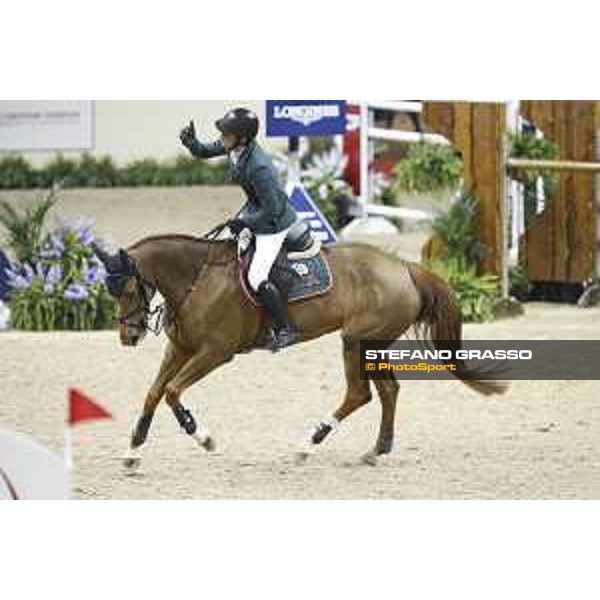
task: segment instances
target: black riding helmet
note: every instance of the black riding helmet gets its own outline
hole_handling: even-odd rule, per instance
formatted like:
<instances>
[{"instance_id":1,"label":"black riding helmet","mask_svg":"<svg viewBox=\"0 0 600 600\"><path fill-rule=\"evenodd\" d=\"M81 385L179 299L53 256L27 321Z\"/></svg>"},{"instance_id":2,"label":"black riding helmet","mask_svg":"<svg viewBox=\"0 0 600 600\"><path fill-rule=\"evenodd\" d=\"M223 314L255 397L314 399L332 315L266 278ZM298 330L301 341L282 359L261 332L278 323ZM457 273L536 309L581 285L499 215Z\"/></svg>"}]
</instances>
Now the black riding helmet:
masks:
<instances>
[{"instance_id":1,"label":"black riding helmet","mask_svg":"<svg viewBox=\"0 0 600 600\"><path fill-rule=\"evenodd\" d=\"M216 121L215 125L220 132L227 134L232 134L245 138L249 141L254 139L257 136L259 128L259 120L255 113L245 108L235 108L227 113L224 117Z\"/></svg>"}]
</instances>

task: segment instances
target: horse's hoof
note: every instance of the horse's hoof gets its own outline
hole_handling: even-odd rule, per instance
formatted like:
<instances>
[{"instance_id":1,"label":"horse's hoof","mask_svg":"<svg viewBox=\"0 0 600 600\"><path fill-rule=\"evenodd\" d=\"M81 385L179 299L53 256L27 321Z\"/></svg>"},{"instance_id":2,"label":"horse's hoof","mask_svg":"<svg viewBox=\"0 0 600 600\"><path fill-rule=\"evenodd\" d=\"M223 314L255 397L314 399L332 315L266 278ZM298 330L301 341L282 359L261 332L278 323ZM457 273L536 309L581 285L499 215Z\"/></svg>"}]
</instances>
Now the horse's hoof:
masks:
<instances>
[{"instance_id":1,"label":"horse's hoof","mask_svg":"<svg viewBox=\"0 0 600 600\"><path fill-rule=\"evenodd\" d=\"M369 451L361 457L361 463L366 465L373 466L377 466L378 462L378 457L375 451Z\"/></svg>"},{"instance_id":2,"label":"horse's hoof","mask_svg":"<svg viewBox=\"0 0 600 600\"><path fill-rule=\"evenodd\" d=\"M294 461L296 465L302 465L306 463L311 455L311 453L307 451L300 451L296 453L294 457Z\"/></svg>"},{"instance_id":3,"label":"horse's hoof","mask_svg":"<svg viewBox=\"0 0 600 600\"><path fill-rule=\"evenodd\" d=\"M206 451L210 452L214 452L216 449L216 443L213 437L208 437L201 445Z\"/></svg>"},{"instance_id":4,"label":"horse's hoof","mask_svg":"<svg viewBox=\"0 0 600 600\"><path fill-rule=\"evenodd\" d=\"M125 457L123 460L123 466L125 470L125 475L133 475L138 472L141 465L141 457Z\"/></svg>"},{"instance_id":5,"label":"horse's hoof","mask_svg":"<svg viewBox=\"0 0 600 600\"><path fill-rule=\"evenodd\" d=\"M209 452L214 452L216 449L216 443L213 437L209 435L203 436L202 437L195 433L193 436L199 446Z\"/></svg>"}]
</instances>

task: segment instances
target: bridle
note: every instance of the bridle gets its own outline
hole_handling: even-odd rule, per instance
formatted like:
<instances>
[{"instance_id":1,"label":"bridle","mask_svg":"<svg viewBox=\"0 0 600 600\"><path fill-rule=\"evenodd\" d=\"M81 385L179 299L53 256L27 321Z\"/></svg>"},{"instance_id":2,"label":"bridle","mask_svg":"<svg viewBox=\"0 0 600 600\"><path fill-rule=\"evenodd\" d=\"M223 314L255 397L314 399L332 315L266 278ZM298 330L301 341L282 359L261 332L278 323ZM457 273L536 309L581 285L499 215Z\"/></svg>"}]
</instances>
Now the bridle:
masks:
<instances>
[{"instance_id":1,"label":"bridle","mask_svg":"<svg viewBox=\"0 0 600 600\"><path fill-rule=\"evenodd\" d=\"M164 302L152 309L151 306L151 300L154 295L156 288L149 282L143 278L134 262L133 274L129 275L134 277L140 301L136 307L124 316L117 317L119 324L124 325L130 328L152 333L157 336L162 332L163 326L163 315L165 308ZM143 322L130 322L130 319L141 313L143 314ZM152 323L152 317L156 317Z\"/></svg>"},{"instance_id":2,"label":"bridle","mask_svg":"<svg viewBox=\"0 0 600 600\"><path fill-rule=\"evenodd\" d=\"M166 300L154 308L151 308L151 301L157 288L142 276L134 260L130 258L127 272L113 275L115 277L129 276L135 279L139 301L137 306L124 316L117 317L119 324L135 329L152 333L156 336L160 335L164 327L164 317L166 309ZM207 260L200 263L196 269L192 283L186 291L182 299L171 312L172 320L176 321L179 312L203 275L210 266L225 266L234 261L236 257L228 260ZM202 239L213 241L227 228L227 222L219 225L200 237ZM143 322L131 322L130 319L139 314L143 314ZM119 294L114 294L117 298Z\"/></svg>"}]
</instances>

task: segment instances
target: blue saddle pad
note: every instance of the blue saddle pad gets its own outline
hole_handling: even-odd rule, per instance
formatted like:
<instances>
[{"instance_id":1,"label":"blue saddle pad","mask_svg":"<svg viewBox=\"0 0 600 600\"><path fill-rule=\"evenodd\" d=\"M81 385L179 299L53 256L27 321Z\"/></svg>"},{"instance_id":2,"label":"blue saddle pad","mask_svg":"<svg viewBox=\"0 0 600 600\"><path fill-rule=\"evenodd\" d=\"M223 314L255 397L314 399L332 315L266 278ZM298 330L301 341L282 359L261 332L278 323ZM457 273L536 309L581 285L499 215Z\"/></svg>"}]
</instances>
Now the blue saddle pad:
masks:
<instances>
[{"instance_id":1,"label":"blue saddle pad","mask_svg":"<svg viewBox=\"0 0 600 600\"><path fill-rule=\"evenodd\" d=\"M292 260L288 261L288 266L299 276L293 278L293 283L288 293L288 303L291 303L317 296L323 295L329 291L333 284L333 277L326 257L322 254L305 259ZM245 293L248 297L257 307L260 303L256 296L249 287L247 280L244 274L244 268L240 266L240 279Z\"/></svg>"},{"instance_id":2,"label":"blue saddle pad","mask_svg":"<svg viewBox=\"0 0 600 600\"><path fill-rule=\"evenodd\" d=\"M328 264L325 258L321 254L307 259L294 260L288 262L289 267L297 273L299 277L294 278L294 282L288 294L288 302L292 302L314 296L326 293L332 286L332 275Z\"/></svg>"}]
</instances>

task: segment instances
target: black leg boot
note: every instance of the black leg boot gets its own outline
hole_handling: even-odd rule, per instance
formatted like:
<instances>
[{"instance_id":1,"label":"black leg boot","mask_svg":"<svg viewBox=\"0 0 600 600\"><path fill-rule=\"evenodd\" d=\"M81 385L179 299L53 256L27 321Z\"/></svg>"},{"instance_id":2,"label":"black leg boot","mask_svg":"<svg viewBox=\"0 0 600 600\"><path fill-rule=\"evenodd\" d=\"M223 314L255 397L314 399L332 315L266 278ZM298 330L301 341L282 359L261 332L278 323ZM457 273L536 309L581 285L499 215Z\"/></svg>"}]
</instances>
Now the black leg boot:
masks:
<instances>
[{"instance_id":1,"label":"black leg boot","mask_svg":"<svg viewBox=\"0 0 600 600\"><path fill-rule=\"evenodd\" d=\"M258 297L264 306L274 325L274 343L271 349L275 352L293 344L297 341L297 331L289 321L286 307L276 286L267 281L262 283L257 290Z\"/></svg>"}]
</instances>

